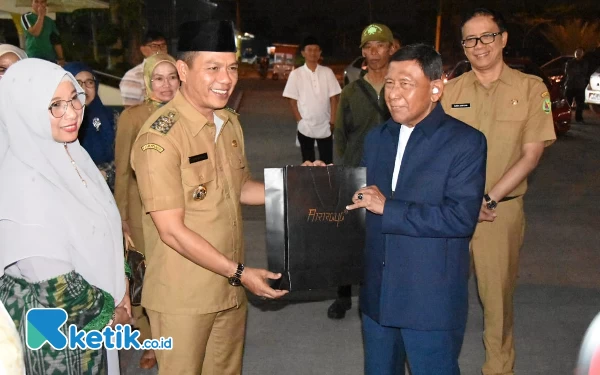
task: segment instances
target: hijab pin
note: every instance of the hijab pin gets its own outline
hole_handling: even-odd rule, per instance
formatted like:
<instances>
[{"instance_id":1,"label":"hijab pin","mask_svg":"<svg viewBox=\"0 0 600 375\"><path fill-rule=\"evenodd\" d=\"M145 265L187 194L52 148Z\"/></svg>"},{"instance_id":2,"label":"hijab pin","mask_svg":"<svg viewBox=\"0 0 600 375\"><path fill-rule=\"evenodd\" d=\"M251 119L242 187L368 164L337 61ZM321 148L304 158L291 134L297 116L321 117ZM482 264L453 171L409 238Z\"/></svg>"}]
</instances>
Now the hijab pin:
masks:
<instances>
[{"instance_id":1,"label":"hijab pin","mask_svg":"<svg viewBox=\"0 0 600 375\"><path fill-rule=\"evenodd\" d=\"M98 132L101 125L101 122L99 118L98 117L94 117L96 118L93 118L92 123L96 130Z\"/></svg>"}]
</instances>

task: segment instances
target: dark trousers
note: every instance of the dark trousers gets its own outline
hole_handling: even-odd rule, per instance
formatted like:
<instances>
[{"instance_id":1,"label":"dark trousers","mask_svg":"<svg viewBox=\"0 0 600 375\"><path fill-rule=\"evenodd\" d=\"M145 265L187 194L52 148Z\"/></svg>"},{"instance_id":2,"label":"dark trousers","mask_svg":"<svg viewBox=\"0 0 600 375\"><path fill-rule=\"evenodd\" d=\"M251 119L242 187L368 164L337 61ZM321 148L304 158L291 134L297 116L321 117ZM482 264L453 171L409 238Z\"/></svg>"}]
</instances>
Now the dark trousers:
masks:
<instances>
[{"instance_id":1,"label":"dark trousers","mask_svg":"<svg viewBox=\"0 0 600 375\"><path fill-rule=\"evenodd\" d=\"M585 89L572 89L566 91L566 95L567 99L570 104L575 100L576 106L576 121L583 121L583 117L582 114L585 107Z\"/></svg>"},{"instance_id":2,"label":"dark trousers","mask_svg":"<svg viewBox=\"0 0 600 375\"><path fill-rule=\"evenodd\" d=\"M365 357L365 375L405 375L405 361L408 361L412 375L460 375L458 360L464 336L464 328L445 331L421 331L402 328L381 326L380 324L363 314L362 323Z\"/></svg>"},{"instance_id":3,"label":"dark trousers","mask_svg":"<svg viewBox=\"0 0 600 375\"><path fill-rule=\"evenodd\" d=\"M315 139L308 137L304 135L297 131L298 139L300 144L302 156L302 162L308 160L312 162L315 161L315 154L314 143ZM333 161L333 139L331 135L329 137L321 139L316 139L319 152L320 160L327 164L331 164Z\"/></svg>"}]
</instances>

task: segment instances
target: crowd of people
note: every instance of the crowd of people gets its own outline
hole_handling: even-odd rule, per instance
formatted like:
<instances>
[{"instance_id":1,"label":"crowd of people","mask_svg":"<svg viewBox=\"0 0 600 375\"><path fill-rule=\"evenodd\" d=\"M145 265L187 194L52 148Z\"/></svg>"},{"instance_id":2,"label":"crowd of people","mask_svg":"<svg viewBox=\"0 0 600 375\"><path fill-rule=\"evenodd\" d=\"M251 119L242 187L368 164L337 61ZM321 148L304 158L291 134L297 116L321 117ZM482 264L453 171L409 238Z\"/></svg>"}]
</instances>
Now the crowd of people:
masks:
<instances>
[{"instance_id":1,"label":"crowd of people","mask_svg":"<svg viewBox=\"0 0 600 375\"><path fill-rule=\"evenodd\" d=\"M180 26L177 58L168 55L163 34L149 31L141 48L145 60L126 74L120 86L126 108L118 119L101 103L94 71L80 61L65 64L55 25L45 17L46 0L33 0L33 12L22 19L28 33L27 53L13 46L0 45L0 267L0 335L0 364L17 374L119 374L117 351L101 349L58 350L47 344L37 351L26 346L26 312L32 308L63 308L68 314L67 322L87 331L131 323L141 331L140 339L171 337L175 344L171 350L145 350L139 363L142 368L158 367L160 374L241 374L247 310L246 290L265 299L281 298L287 291L270 288L268 281L282 275L244 265L242 205L262 205L265 201L264 184L251 178L239 115L226 104L238 81L234 27L229 21L188 22ZM480 7L467 14L460 28L464 52L473 70L444 85L441 55L425 44L401 46L386 24L370 24L360 35L360 45L367 67L365 75L341 89L331 70L318 64L322 51L318 39L309 36L301 45L306 64L292 72L283 93L297 122L303 165L324 166L332 162L334 149L346 167L367 167L367 186L356 191L347 210L366 209L365 274L359 297L367 375L403 374L407 362L413 374L459 374L458 358L464 337L468 308L468 277L473 269L484 310L483 340L486 352L483 374L514 374L513 299L525 223L523 204L528 175L536 168L545 148L555 141L549 94L541 79L509 68L502 57L509 36L501 14ZM147 263L141 306L131 306L128 286L131 272L124 258L124 238L145 255ZM351 307L351 286L345 284L326 314L340 320Z\"/></svg>"}]
</instances>

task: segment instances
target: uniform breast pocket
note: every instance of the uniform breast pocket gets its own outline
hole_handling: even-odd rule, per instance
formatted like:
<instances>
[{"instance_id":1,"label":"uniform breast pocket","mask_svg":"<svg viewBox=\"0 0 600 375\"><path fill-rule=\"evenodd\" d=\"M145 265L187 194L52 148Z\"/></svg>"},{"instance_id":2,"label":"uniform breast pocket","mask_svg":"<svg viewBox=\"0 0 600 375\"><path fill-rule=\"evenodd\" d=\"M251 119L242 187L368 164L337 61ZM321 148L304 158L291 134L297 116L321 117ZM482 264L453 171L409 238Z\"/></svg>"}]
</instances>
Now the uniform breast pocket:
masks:
<instances>
[{"instance_id":1,"label":"uniform breast pocket","mask_svg":"<svg viewBox=\"0 0 600 375\"><path fill-rule=\"evenodd\" d=\"M241 169L245 167L245 159L243 154L239 147L236 147L234 150L229 153L228 157L231 168L235 170L237 169Z\"/></svg>"},{"instance_id":2,"label":"uniform breast pocket","mask_svg":"<svg viewBox=\"0 0 600 375\"><path fill-rule=\"evenodd\" d=\"M182 184L184 191L186 205L186 209L201 209L206 207L207 202L211 201L213 196L217 195L216 191L215 172L211 164L207 162L207 164L199 166L192 166L181 170L182 180Z\"/></svg>"},{"instance_id":3,"label":"uniform breast pocket","mask_svg":"<svg viewBox=\"0 0 600 375\"><path fill-rule=\"evenodd\" d=\"M498 141L510 144L520 143L519 141L527 121L527 108L522 106L503 109L499 109L496 115L496 122L493 128L494 139Z\"/></svg>"}]
</instances>

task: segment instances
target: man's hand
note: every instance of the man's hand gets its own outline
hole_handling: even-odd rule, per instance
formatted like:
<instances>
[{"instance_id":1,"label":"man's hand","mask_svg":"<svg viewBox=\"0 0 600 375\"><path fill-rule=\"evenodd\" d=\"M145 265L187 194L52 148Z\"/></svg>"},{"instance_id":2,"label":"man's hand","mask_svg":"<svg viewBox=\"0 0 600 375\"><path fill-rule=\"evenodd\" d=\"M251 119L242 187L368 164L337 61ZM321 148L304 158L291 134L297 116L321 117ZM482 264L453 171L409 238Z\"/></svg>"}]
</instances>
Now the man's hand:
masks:
<instances>
[{"instance_id":1,"label":"man's hand","mask_svg":"<svg viewBox=\"0 0 600 375\"><path fill-rule=\"evenodd\" d=\"M248 290L259 297L275 299L279 298L288 293L288 291L272 289L267 283L267 279L271 279L275 280L280 278L282 274L276 274L267 270L247 267L245 267L241 277L242 285Z\"/></svg>"},{"instance_id":2,"label":"man's hand","mask_svg":"<svg viewBox=\"0 0 600 375\"><path fill-rule=\"evenodd\" d=\"M383 213L386 200L385 196L381 193L377 186L373 185L370 186L364 187L355 192L352 198L353 204L345 207L348 210L352 210L358 208L365 208L370 211L381 216Z\"/></svg>"},{"instance_id":3,"label":"man's hand","mask_svg":"<svg viewBox=\"0 0 600 375\"><path fill-rule=\"evenodd\" d=\"M487 202L483 199L478 220L479 224L480 223L484 221L493 222L497 216L497 215L494 210L491 210L487 208Z\"/></svg>"},{"instance_id":4,"label":"man's hand","mask_svg":"<svg viewBox=\"0 0 600 375\"><path fill-rule=\"evenodd\" d=\"M131 236L132 235L131 230L129 226L127 221L123 220L122 223L122 228L126 244L127 249L134 248L135 248L135 245Z\"/></svg>"},{"instance_id":5,"label":"man's hand","mask_svg":"<svg viewBox=\"0 0 600 375\"><path fill-rule=\"evenodd\" d=\"M320 160L316 160L313 162L307 160L300 165L302 166L314 166L325 167L327 166L324 162Z\"/></svg>"},{"instance_id":6,"label":"man's hand","mask_svg":"<svg viewBox=\"0 0 600 375\"><path fill-rule=\"evenodd\" d=\"M44 18L46 16L47 12L47 7L43 5L39 5L37 9L38 16Z\"/></svg>"},{"instance_id":7,"label":"man's hand","mask_svg":"<svg viewBox=\"0 0 600 375\"><path fill-rule=\"evenodd\" d=\"M128 314L130 318L132 317L131 304L129 292L129 282L126 278L125 289L126 292L122 300L117 307L121 307L125 309Z\"/></svg>"},{"instance_id":8,"label":"man's hand","mask_svg":"<svg viewBox=\"0 0 600 375\"><path fill-rule=\"evenodd\" d=\"M132 323L131 322L131 317L124 307L118 306L115 309L115 317L111 325L113 329L119 324L123 325Z\"/></svg>"}]
</instances>

